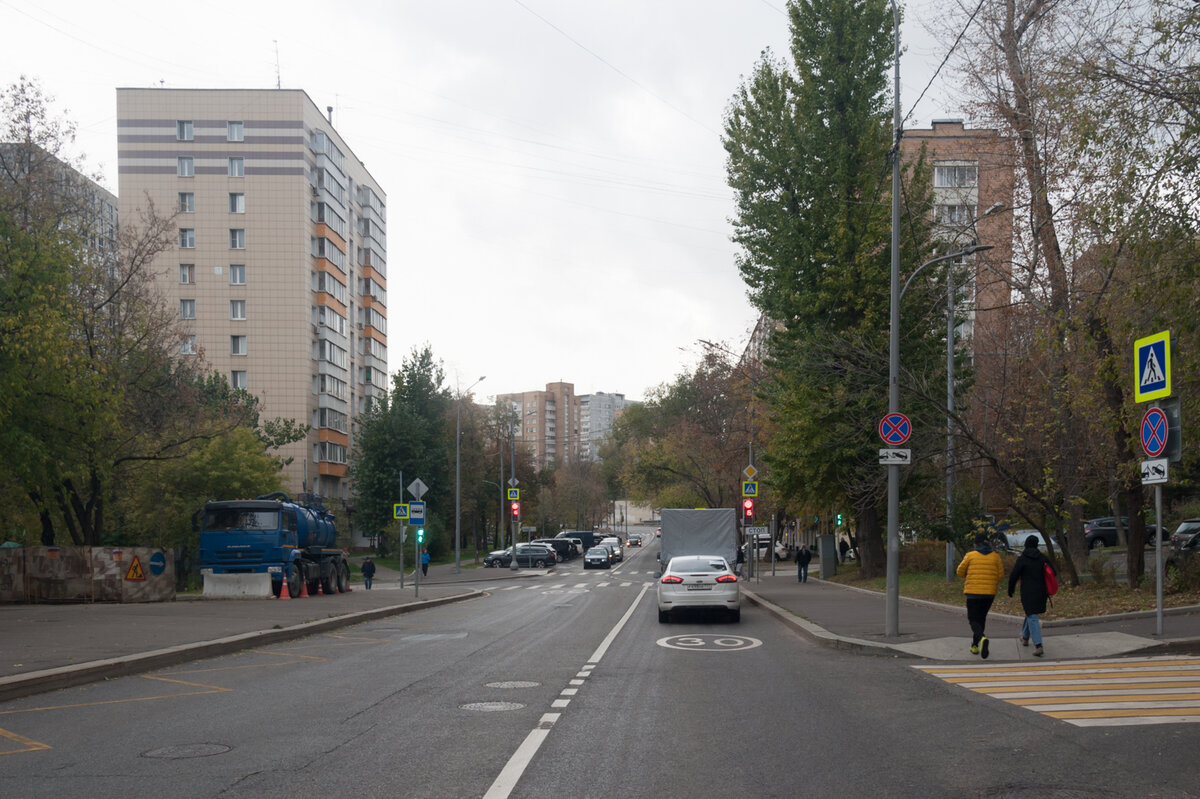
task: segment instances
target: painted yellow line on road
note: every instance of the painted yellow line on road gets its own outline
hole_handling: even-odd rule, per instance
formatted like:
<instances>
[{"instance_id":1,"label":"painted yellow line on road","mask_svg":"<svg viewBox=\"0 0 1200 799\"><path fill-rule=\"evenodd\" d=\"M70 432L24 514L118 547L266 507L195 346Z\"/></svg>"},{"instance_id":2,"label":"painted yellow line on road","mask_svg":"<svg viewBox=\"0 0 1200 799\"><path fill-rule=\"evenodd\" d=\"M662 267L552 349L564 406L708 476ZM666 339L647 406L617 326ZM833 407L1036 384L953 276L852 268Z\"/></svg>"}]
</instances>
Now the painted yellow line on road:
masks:
<instances>
[{"instance_id":1,"label":"painted yellow line on road","mask_svg":"<svg viewBox=\"0 0 1200 799\"><path fill-rule=\"evenodd\" d=\"M14 754L36 751L42 751L52 749L50 745L38 742L7 730L0 729L0 738L7 740L19 745L21 748L8 750L0 749L0 756Z\"/></svg>"}]
</instances>

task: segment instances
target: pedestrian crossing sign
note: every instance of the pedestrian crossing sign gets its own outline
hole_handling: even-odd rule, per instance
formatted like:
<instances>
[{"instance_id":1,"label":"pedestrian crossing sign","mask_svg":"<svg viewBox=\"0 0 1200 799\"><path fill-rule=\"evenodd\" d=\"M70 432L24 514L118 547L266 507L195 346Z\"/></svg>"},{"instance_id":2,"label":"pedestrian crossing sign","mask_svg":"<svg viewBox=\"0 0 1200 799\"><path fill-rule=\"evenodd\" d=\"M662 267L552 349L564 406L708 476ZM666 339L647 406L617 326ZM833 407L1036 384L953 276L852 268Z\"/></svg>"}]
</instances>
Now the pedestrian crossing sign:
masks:
<instances>
[{"instance_id":1,"label":"pedestrian crossing sign","mask_svg":"<svg viewBox=\"0 0 1200 799\"><path fill-rule=\"evenodd\" d=\"M1170 331L1164 331L1135 341L1135 402L1143 402L1169 396L1171 392L1170 365Z\"/></svg>"}]
</instances>

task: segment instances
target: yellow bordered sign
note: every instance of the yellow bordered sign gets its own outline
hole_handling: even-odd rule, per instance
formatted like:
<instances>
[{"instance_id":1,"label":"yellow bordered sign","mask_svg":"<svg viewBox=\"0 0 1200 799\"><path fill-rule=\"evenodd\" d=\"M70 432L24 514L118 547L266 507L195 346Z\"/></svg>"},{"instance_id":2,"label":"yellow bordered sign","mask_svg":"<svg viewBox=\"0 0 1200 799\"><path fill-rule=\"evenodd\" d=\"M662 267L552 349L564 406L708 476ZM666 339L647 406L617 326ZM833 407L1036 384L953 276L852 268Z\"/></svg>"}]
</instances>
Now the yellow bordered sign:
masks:
<instances>
[{"instance_id":1,"label":"yellow bordered sign","mask_svg":"<svg viewBox=\"0 0 1200 799\"><path fill-rule=\"evenodd\" d=\"M743 497L758 497L758 485L757 481L744 481L742 484L742 493Z\"/></svg>"},{"instance_id":2,"label":"yellow bordered sign","mask_svg":"<svg viewBox=\"0 0 1200 799\"><path fill-rule=\"evenodd\" d=\"M408 520L409 516L409 505L406 503L397 503L393 505L393 518L399 520Z\"/></svg>"},{"instance_id":3,"label":"yellow bordered sign","mask_svg":"<svg viewBox=\"0 0 1200 799\"><path fill-rule=\"evenodd\" d=\"M513 501L519 500L519 488L507 488L507 499Z\"/></svg>"},{"instance_id":4,"label":"yellow bordered sign","mask_svg":"<svg viewBox=\"0 0 1200 799\"><path fill-rule=\"evenodd\" d=\"M1164 331L1138 340L1134 342L1135 358L1135 402L1143 402L1169 396L1171 392L1170 339L1170 331Z\"/></svg>"}]
</instances>

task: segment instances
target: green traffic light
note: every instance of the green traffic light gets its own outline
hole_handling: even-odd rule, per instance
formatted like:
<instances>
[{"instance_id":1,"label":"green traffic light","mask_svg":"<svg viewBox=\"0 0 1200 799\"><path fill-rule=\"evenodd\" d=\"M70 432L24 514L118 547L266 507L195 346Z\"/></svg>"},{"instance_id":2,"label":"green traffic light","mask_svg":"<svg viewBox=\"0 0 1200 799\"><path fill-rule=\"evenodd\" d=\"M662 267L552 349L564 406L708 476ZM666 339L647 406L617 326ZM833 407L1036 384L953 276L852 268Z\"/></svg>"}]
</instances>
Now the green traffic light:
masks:
<instances>
[{"instance_id":1,"label":"green traffic light","mask_svg":"<svg viewBox=\"0 0 1200 799\"><path fill-rule=\"evenodd\" d=\"M423 528L419 528L417 531L417 542L422 544L424 537L425 532Z\"/></svg>"}]
</instances>

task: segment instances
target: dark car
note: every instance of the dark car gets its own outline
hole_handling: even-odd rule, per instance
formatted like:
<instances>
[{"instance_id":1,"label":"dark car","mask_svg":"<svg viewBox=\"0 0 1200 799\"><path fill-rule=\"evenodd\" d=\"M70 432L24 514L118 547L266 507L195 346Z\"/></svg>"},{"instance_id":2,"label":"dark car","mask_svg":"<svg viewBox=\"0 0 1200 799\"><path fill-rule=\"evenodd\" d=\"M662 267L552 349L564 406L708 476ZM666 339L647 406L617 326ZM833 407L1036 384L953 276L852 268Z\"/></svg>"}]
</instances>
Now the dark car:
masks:
<instances>
[{"instance_id":1,"label":"dark car","mask_svg":"<svg viewBox=\"0 0 1200 799\"><path fill-rule=\"evenodd\" d=\"M590 549L585 553L584 560L584 569L597 568L611 568L612 560L612 551L607 547L601 546L597 546Z\"/></svg>"},{"instance_id":2,"label":"dark car","mask_svg":"<svg viewBox=\"0 0 1200 799\"><path fill-rule=\"evenodd\" d=\"M626 544L629 547L642 547L642 537L635 534L628 537Z\"/></svg>"},{"instance_id":3,"label":"dark car","mask_svg":"<svg viewBox=\"0 0 1200 799\"><path fill-rule=\"evenodd\" d=\"M1182 522L1171 537L1171 551L1166 560L1166 570L1171 571L1176 570L1196 558L1200 552L1200 519L1193 519Z\"/></svg>"},{"instance_id":4,"label":"dark car","mask_svg":"<svg viewBox=\"0 0 1200 799\"><path fill-rule=\"evenodd\" d=\"M516 544L516 557L518 566L537 568L553 567L557 561L555 551L543 545L530 543L530 544ZM484 566L489 567L511 567L512 559L511 549L506 549L493 552L484 558Z\"/></svg>"},{"instance_id":5,"label":"dark car","mask_svg":"<svg viewBox=\"0 0 1200 799\"><path fill-rule=\"evenodd\" d=\"M563 538L544 538L542 539L535 539L532 543L544 544L552 548L557 554L557 560L560 562L571 559L577 555L573 544L569 539Z\"/></svg>"},{"instance_id":6,"label":"dark car","mask_svg":"<svg viewBox=\"0 0 1200 799\"><path fill-rule=\"evenodd\" d=\"M1111 546L1117 546L1119 542L1116 526L1115 517L1101 517L1085 521L1084 526L1085 541L1089 550L1098 549ZM1147 543L1153 546L1153 537L1157 530L1157 525L1146 525ZM1122 528L1128 536L1129 527L1127 518L1122 516L1121 521Z\"/></svg>"}]
</instances>

